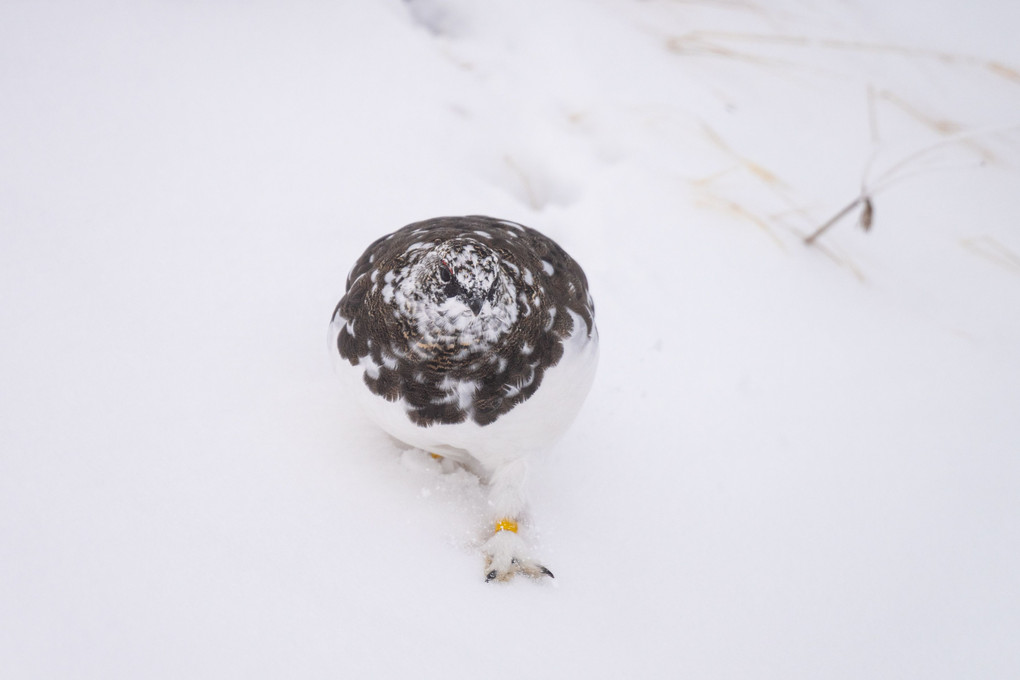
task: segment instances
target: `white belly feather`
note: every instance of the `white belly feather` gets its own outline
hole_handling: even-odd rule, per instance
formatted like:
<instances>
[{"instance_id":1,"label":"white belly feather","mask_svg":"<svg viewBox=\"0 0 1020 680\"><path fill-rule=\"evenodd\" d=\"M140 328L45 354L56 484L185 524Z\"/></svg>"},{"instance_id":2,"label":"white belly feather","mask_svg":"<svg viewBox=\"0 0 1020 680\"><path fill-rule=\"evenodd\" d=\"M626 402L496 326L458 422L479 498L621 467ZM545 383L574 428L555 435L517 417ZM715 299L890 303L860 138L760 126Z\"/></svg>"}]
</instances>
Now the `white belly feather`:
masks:
<instances>
[{"instance_id":1,"label":"white belly feather","mask_svg":"<svg viewBox=\"0 0 1020 680\"><path fill-rule=\"evenodd\" d=\"M341 358L336 348L337 337L344 321L338 318L329 327L329 347L339 374L367 416L384 431L408 445L468 463L473 459L489 470L547 448L552 445L573 421L591 386L598 362L598 334L595 328L589 338L583 318L571 312L574 332L564 342L564 352L559 362L545 371L541 385L530 398L519 404L492 423L482 426L470 420L454 424L437 423L427 427L418 426L407 417L407 403L402 399L390 402L371 392L363 381L365 372L374 368L371 356L365 356L357 367ZM473 389L471 384L457 386L460 400L470 399Z\"/></svg>"}]
</instances>

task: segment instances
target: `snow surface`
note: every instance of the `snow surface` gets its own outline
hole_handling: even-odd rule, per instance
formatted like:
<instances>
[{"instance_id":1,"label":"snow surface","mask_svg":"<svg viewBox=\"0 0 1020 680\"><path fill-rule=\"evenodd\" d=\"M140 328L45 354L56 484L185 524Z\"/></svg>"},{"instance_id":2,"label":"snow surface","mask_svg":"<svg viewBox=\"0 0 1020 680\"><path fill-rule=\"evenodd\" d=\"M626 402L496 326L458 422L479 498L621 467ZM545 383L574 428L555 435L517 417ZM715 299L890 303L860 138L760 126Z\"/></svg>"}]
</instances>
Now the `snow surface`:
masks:
<instances>
[{"instance_id":1,"label":"snow surface","mask_svg":"<svg viewBox=\"0 0 1020 680\"><path fill-rule=\"evenodd\" d=\"M3 2L0 8L0 667L4 678L617 678L1020 678L1020 43L1020 3L862 0L558 0L383 0L339 3ZM421 218L477 212L519 221L552 235L587 268L597 306L603 358L591 397L561 446L535 470L529 538L558 578L547 583L483 584L478 551L483 494L475 478L398 447L353 412L324 351L325 328L354 258L377 236ZM800 240L857 196L863 183L875 191L873 230L862 233L851 214L808 248Z\"/></svg>"}]
</instances>

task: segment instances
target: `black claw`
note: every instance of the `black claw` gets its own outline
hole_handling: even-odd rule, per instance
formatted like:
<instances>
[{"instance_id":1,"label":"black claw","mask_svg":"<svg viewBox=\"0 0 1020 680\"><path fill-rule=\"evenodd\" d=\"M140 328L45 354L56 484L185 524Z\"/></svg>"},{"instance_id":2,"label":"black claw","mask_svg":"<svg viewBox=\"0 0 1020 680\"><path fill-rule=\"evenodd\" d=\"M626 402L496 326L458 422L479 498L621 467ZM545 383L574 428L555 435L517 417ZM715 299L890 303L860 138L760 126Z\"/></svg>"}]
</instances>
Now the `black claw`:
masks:
<instances>
[{"instance_id":1,"label":"black claw","mask_svg":"<svg viewBox=\"0 0 1020 680\"><path fill-rule=\"evenodd\" d=\"M511 563L514 565L518 565L519 563L518 559L515 556L513 559L512 557Z\"/></svg>"},{"instance_id":2,"label":"black claw","mask_svg":"<svg viewBox=\"0 0 1020 680\"><path fill-rule=\"evenodd\" d=\"M497 571L495 570L491 570L486 576L486 582L490 582L495 579L497 575Z\"/></svg>"},{"instance_id":3,"label":"black claw","mask_svg":"<svg viewBox=\"0 0 1020 680\"><path fill-rule=\"evenodd\" d=\"M555 578L554 574L547 568L545 566L539 565L539 568L542 573L552 578Z\"/></svg>"}]
</instances>

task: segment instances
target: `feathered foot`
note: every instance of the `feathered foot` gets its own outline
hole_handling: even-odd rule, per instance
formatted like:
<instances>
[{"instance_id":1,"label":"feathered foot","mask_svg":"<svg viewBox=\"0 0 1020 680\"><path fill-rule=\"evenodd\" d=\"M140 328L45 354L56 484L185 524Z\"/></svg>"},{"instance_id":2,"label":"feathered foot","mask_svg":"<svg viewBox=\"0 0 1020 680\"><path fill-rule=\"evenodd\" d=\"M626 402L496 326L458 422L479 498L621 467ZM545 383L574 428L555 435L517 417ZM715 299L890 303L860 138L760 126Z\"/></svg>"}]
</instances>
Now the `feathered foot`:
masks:
<instances>
[{"instance_id":1,"label":"feathered foot","mask_svg":"<svg viewBox=\"0 0 1020 680\"><path fill-rule=\"evenodd\" d=\"M533 578L554 577L553 573L543 565L525 556L526 548L523 541L517 534L517 523L509 519L504 519L497 522L494 535L483 544L482 549L485 559L485 582L498 581L508 581L515 575L520 573Z\"/></svg>"}]
</instances>

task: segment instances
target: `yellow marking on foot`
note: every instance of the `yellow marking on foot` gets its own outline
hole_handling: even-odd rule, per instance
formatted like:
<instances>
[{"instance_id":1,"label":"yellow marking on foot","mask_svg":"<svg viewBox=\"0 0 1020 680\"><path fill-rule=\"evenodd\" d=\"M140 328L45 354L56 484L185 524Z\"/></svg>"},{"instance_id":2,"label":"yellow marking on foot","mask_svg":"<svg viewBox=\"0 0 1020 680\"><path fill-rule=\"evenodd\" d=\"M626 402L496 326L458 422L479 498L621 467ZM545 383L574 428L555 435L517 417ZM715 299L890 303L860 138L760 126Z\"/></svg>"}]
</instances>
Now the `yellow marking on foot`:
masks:
<instances>
[{"instance_id":1,"label":"yellow marking on foot","mask_svg":"<svg viewBox=\"0 0 1020 680\"><path fill-rule=\"evenodd\" d=\"M517 534L518 529L518 525L516 521L508 518L504 518L495 523L495 533L502 531L510 531Z\"/></svg>"},{"instance_id":2,"label":"yellow marking on foot","mask_svg":"<svg viewBox=\"0 0 1020 680\"><path fill-rule=\"evenodd\" d=\"M442 460L443 456L434 453L430 453L431 458L435 459L436 460Z\"/></svg>"}]
</instances>

